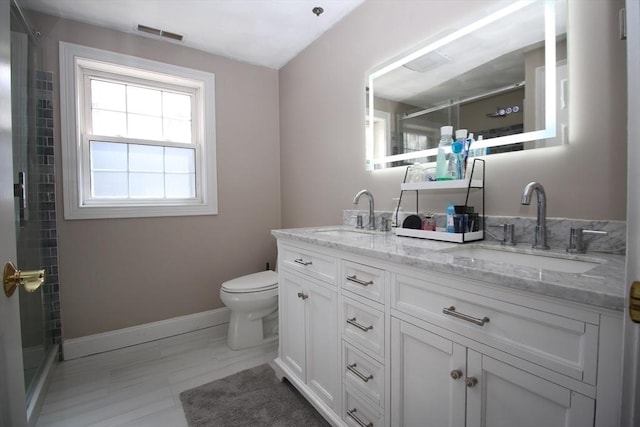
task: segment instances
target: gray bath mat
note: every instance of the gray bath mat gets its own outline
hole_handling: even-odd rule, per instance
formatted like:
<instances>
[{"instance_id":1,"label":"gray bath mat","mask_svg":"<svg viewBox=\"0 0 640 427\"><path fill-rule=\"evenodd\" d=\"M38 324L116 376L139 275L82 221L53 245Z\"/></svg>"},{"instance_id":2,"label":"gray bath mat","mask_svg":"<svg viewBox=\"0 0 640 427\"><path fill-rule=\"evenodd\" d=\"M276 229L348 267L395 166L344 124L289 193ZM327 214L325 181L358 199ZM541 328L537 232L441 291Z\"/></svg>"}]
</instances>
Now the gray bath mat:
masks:
<instances>
[{"instance_id":1,"label":"gray bath mat","mask_svg":"<svg viewBox=\"0 0 640 427\"><path fill-rule=\"evenodd\" d=\"M265 364L254 368L245 370L222 379L182 392L180 397L185 414L190 427L241 427L245 426L294 427L302 426L309 427L325 427L329 425L315 409L299 393L293 386L286 382L281 382L277 379L273 370L269 365Z\"/></svg>"}]
</instances>

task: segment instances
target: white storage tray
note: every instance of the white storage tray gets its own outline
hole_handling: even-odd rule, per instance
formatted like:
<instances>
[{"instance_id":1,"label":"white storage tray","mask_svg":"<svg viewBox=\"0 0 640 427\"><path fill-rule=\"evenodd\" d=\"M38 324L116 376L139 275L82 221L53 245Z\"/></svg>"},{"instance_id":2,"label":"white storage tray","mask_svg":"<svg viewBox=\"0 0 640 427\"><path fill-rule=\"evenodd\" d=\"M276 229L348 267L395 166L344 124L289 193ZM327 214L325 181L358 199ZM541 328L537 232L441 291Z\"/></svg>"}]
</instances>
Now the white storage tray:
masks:
<instances>
[{"instance_id":1,"label":"white storage tray","mask_svg":"<svg viewBox=\"0 0 640 427\"><path fill-rule=\"evenodd\" d=\"M437 231L429 231L397 227L393 229L395 234L399 236L413 237L427 239L459 243L482 240L484 239L484 231L479 231L463 233L453 233Z\"/></svg>"}]
</instances>

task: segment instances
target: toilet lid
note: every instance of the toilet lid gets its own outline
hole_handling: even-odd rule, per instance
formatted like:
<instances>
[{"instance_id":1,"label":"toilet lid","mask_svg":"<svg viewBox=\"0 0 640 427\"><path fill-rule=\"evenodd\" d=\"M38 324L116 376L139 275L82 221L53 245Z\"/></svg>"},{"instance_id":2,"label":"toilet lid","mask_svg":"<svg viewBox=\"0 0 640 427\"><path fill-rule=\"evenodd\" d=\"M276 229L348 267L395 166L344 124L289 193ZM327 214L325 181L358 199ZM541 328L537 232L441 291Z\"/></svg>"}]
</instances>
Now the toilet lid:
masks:
<instances>
[{"instance_id":1,"label":"toilet lid","mask_svg":"<svg viewBox=\"0 0 640 427\"><path fill-rule=\"evenodd\" d=\"M277 288L278 282L278 274L270 270L260 272L243 276L227 281L222 284L222 289L227 292L251 292L262 291Z\"/></svg>"}]
</instances>

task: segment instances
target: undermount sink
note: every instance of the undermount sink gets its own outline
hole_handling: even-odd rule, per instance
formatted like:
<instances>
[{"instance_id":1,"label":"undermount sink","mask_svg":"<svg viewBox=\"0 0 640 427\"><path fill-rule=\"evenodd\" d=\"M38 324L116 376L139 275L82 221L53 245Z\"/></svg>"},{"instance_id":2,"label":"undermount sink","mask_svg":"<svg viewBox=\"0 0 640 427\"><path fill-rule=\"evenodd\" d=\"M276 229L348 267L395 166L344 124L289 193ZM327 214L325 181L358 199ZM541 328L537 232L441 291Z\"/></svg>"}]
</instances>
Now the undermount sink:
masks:
<instances>
[{"instance_id":1,"label":"undermount sink","mask_svg":"<svg viewBox=\"0 0 640 427\"><path fill-rule=\"evenodd\" d=\"M371 236L372 232L364 230L357 230L335 229L330 229L326 230L319 230L312 232L315 234L337 237L356 238L361 238Z\"/></svg>"},{"instance_id":2,"label":"undermount sink","mask_svg":"<svg viewBox=\"0 0 640 427\"><path fill-rule=\"evenodd\" d=\"M497 262L520 266L552 271L567 273L573 273L580 274L586 272L601 264L600 262L565 258L558 254L548 253L526 253L503 250L499 248L492 248L473 246L450 249L443 251L451 254L455 256L461 256L476 259Z\"/></svg>"}]
</instances>

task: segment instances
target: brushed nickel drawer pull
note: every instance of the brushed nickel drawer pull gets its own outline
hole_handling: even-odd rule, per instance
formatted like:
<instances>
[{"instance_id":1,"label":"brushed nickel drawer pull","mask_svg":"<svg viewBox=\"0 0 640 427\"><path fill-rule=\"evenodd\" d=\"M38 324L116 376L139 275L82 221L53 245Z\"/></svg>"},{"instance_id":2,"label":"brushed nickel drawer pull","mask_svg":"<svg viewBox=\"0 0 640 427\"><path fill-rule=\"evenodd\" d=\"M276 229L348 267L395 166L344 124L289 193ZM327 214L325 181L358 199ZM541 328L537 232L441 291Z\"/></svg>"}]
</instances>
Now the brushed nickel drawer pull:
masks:
<instances>
[{"instance_id":1,"label":"brushed nickel drawer pull","mask_svg":"<svg viewBox=\"0 0 640 427\"><path fill-rule=\"evenodd\" d=\"M369 281L365 281L361 279L358 279L356 275L354 274L355 275L347 276L346 278L347 280L363 286L367 286L372 285L375 283L371 280Z\"/></svg>"},{"instance_id":2,"label":"brushed nickel drawer pull","mask_svg":"<svg viewBox=\"0 0 640 427\"><path fill-rule=\"evenodd\" d=\"M366 376L360 372L356 369L357 363L352 363L354 364L349 364L347 365L347 369L353 373L362 380L362 381L367 382L372 379L373 379L373 375L371 374L367 376Z\"/></svg>"},{"instance_id":3,"label":"brushed nickel drawer pull","mask_svg":"<svg viewBox=\"0 0 640 427\"><path fill-rule=\"evenodd\" d=\"M312 264L312 261L305 261L301 258L297 259L295 259L294 262L300 264L304 266L307 266Z\"/></svg>"},{"instance_id":4,"label":"brushed nickel drawer pull","mask_svg":"<svg viewBox=\"0 0 640 427\"><path fill-rule=\"evenodd\" d=\"M372 325L366 326L364 326L356 322L356 318L354 317L346 320L347 323L352 325L365 332L369 331L369 330L373 329L373 326Z\"/></svg>"},{"instance_id":5,"label":"brushed nickel drawer pull","mask_svg":"<svg viewBox=\"0 0 640 427\"><path fill-rule=\"evenodd\" d=\"M297 296L302 299L305 300L308 298L308 295L303 293L304 292L298 292Z\"/></svg>"},{"instance_id":6,"label":"brushed nickel drawer pull","mask_svg":"<svg viewBox=\"0 0 640 427\"><path fill-rule=\"evenodd\" d=\"M484 326L484 324L489 322L489 317L478 318L467 315L462 313L456 312L454 306L451 306L443 309L443 313L475 324L479 326Z\"/></svg>"},{"instance_id":7,"label":"brushed nickel drawer pull","mask_svg":"<svg viewBox=\"0 0 640 427\"><path fill-rule=\"evenodd\" d=\"M358 424L362 427L372 427L375 425L371 422L365 424L358 416L354 414L358 411L356 410L358 409L354 408L352 409L347 411L347 415L353 419Z\"/></svg>"}]
</instances>

